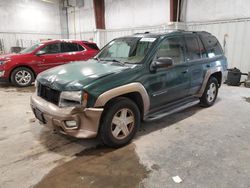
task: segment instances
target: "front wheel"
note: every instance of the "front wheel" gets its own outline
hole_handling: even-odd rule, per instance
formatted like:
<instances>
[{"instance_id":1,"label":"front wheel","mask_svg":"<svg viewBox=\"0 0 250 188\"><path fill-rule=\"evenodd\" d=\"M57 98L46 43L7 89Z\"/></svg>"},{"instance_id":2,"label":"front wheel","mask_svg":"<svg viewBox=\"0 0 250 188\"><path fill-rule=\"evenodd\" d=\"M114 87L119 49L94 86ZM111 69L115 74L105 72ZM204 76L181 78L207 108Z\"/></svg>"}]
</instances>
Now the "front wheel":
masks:
<instances>
[{"instance_id":1,"label":"front wheel","mask_svg":"<svg viewBox=\"0 0 250 188\"><path fill-rule=\"evenodd\" d=\"M200 97L200 102L201 106L206 107L212 106L216 100L218 92L218 88L219 88L217 79L215 77L211 77L208 81L207 85L201 98Z\"/></svg>"},{"instance_id":2,"label":"front wheel","mask_svg":"<svg viewBox=\"0 0 250 188\"><path fill-rule=\"evenodd\" d=\"M11 80L12 84L13 84L18 87L26 87L31 85L34 79L34 75L32 71L29 69L25 67L18 67L20 68L16 68L12 73L11 76Z\"/></svg>"},{"instance_id":3,"label":"front wheel","mask_svg":"<svg viewBox=\"0 0 250 188\"><path fill-rule=\"evenodd\" d=\"M132 139L136 133L140 123L140 113L138 108L136 104L131 100L127 98L121 97L119 97L109 104L105 109L100 130L100 136L104 144L110 147L120 147L125 145L129 143Z\"/></svg>"}]
</instances>

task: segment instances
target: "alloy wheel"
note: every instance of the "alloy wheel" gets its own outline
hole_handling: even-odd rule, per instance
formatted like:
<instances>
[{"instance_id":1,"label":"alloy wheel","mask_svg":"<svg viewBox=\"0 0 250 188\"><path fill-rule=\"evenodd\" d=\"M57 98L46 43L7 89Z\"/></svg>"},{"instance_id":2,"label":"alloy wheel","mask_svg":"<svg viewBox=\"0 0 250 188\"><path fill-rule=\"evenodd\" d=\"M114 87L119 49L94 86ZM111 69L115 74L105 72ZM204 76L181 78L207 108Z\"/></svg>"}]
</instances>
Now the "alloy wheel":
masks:
<instances>
[{"instance_id":1,"label":"alloy wheel","mask_svg":"<svg viewBox=\"0 0 250 188\"><path fill-rule=\"evenodd\" d=\"M216 87L215 83L211 83L208 90L207 91L207 101L209 102L213 102L214 98L215 100L217 90Z\"/></svg>"},{"instance_id":2,"label":"alloy wheel","mask_svg":"<svg viewBox=\"0 0 250 188\"><path fill-rule=\"evenodd\" d=\"M115 138L120 140L125 138L131 133L134 128L135 122L135 118L134 114L131 110L127 108L122 108L124 109L121 109L117 112L115 114L112 120L111 124L111 130L112 134Z\"/></svg>"},{"instance_id":3,"label":"alloy wheel","mask_svg":"<svg viewBox=\"0 0 250 188\"><path fill-rule=\"evenodd\" d=\"M32 77L32 75L30 74L31 73L25 70L21 70L17 72L15 76L15 78L16 82L20 85L26 85L31 81Z\"/></svg>"}]
</instances>

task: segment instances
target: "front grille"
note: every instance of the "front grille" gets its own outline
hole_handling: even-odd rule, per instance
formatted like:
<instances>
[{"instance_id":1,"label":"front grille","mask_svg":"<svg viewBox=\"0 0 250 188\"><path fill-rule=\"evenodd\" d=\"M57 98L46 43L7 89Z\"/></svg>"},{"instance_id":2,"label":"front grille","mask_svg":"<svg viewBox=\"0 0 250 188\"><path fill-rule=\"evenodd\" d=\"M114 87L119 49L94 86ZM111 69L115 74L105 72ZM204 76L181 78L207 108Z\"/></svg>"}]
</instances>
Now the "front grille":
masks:
<instances>
[{"instance_id":1,"label":"front grille","mask_svg":"<svg viewBox=\"0 0 250 188\"><path fill-rule=\"evenodd\" d=\"M37 95L44 99L45 100L52 103L56 105L58 105L60 97L60 91L55 90L43 85L39 83L38 84Z\"/></svg>"}]
</instances>

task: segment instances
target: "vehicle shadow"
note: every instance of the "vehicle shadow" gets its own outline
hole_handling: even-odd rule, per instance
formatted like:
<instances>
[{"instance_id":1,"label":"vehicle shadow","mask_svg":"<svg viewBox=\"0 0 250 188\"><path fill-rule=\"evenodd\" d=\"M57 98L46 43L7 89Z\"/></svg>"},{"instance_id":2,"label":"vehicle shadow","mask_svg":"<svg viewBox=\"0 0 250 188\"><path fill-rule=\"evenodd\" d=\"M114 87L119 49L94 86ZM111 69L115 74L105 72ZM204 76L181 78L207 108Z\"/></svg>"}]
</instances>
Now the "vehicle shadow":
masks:
<instances>
[{"instance_id":1,"label":"vehicle shadow","mask_svg":"<svg viewBox=\"0 0 250 188\"><path fill-rule=\"evenodd\" d=\"M31 92L31 93L35 92L35 89L34 84L30 86L26 87L16 87L10 84L6 83L0 83L0 89L1 89L5 92L22 92L20 93L25 92L25 93L27 92Z\"/></svg>"},{"instance_id":2,"label":"vehicle shadow","mask_svg":"<svg viewBox=\"0 0 250 188\"><path fill-rule=\"evenodd\" d=\"M89 151L97 149L102 153L103 149L109 151L113 151L112 149L110 150L102 144L99 138L87 139L79 139L68 136L58 133L56 133L51 130L47 128L42 128L38 136L40 143L46 147L48 151L59 153L60 155L67 156L77 156L80 150L84 155L86 148L89 154L93 153L92 152ZM170 126L175 124L188 118L192 116L198 112L207 109L200 107L200 105L196 105L179 112L165 117L161 119L150 122L142 122L141 126L138 131L134 139L137 139L151 133ZM215 104L220 102L222 99L218 98ZM93 152L97 155L97 151ZM74 151L79 151L75 153Z\"/></svg>"},{"instance_id":3,"label":"vehicle shadow","mask_svg":"<svg viewBox=\"0 0 250 188\"><path fill-rule=\"evenodd\" d=\"M44 130L42 128L39 139L40 141L49 151L57 153L64 156L72 156L71 160L65 163L61 163L48 173L35 187L43 188L49 185L55 185L55 187L62 187L62 188L74 185L79 188L82 182L79 182L79 176L86 186L99 187L104 184L108 187L112 187L116 184L118 188L121 183L127 187L139 187L141 181L148 176L149 172L144 166L140 164L139 159L135 151L135 145L133 142L121 148L117 149L109 148L102 145L98 139L91 139L85 140L73 138L59 134L54 134L48 131L48 129ZM173 114L159 120L150 122L143 122L134 141L143 136L175 124L176 123L192 116L203 109L198 105L175 114ZM78 152L72 148L78 148ZM91 180L87 178L91 176ZM110 182L106 180L110 178Z\"/></svg>"},{"instance_id":4,"label":"vehicle shadow","mask_svg":"<svg viewBox=\"0 0 250 188\"><path fill-rule=\"evenodd\" d=\"M78 155L76 154L80 152L75 153L71 153L75 150L72 148L82 148L82 150L84 154L84 150L91 148L92 149L103 148L99 151L101 151L106 147L102 145L102 144L99 138L89 139L79 139L68 136L58 133L53 133L50 129L44 128L42 128L38 138L41 144L42 144L46 147L48 151L59 153L60 155L71 156ZM205 108L203 108L198 105L192 107L177 113L167 116L164 118L150 122L143 122L140 127L138 132L136 135L135 140L138 138L151 133L170 126L192 116L199 111L203 110ZM88 150L89 153L93 153L91 152ZM220 100L216 101L219 102Z\"/></svg>"},{"instance_id":5,"label":"vehicle shadow","mask_svg":"<svg viewBox=\"0 0 250 188\"><path fill-rule=\"evenodd\" d=\"M192 107L176 113L170 115L155 121L149 122L143 122L140 129L139 128L139 133L136 135L140 137L165 128L175 124L183 120L192 116L199 111L200 111L203 109L198 105Z\"/></svg>"}]
</instances>

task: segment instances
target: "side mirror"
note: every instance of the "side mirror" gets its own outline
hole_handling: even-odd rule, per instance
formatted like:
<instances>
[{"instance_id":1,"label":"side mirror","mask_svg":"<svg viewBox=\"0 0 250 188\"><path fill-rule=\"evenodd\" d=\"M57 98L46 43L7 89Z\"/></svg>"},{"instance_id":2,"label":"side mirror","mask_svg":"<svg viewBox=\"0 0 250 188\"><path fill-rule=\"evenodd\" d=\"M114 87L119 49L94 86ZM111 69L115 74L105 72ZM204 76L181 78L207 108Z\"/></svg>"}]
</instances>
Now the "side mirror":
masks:
<instances>
[{"instance_id":1,"label":"side mirror","mask_svg":"<svg viewBox=\"0 0 250 188\"><path fill-rule=\"evenodd\" d=\"M38 56L40 56L46 54L46 52L42 50L40 50L35 54Z\"/></svg>"},{"instance_id":2,"label":"side mirror","mask_svg":"<svg viewBox=\"0 0 250 188\"><path fill-rule=\"evenodd\" d=\"M158 69L161 68L167 68L173 65L173 59L169 57L162 57L158 59L157 59L152 62L150 66L150 70L154 72Z\"/></svg>"}]
</instances>

